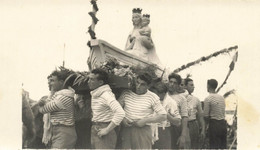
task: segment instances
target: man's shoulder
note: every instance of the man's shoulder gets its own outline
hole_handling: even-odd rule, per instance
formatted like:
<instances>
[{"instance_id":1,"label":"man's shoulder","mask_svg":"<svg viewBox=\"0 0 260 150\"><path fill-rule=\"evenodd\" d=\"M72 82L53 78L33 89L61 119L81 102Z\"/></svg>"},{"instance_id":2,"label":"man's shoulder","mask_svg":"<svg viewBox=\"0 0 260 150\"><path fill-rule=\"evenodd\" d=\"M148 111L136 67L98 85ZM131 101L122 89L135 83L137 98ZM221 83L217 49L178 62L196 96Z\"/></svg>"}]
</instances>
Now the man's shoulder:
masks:
<instances>
[{"instance_id":1,"label":"man's shoulder","mask_svg":"<svg viewBox=\"0 0 260 150\"><path fill-rule=\"evenodd\" d=\"M209 94L205 99L205 101L213 101L220 100L224 100L224 97L222 95L218 94L214 93L216 94Z\"/></svg>"},{"instance_id":2,"label":"man's shoulder","mask_svg":"<svg viewBox=\"0 0 260 150\"><path fill-rule=\"evenodd\" d=\"M167 104L167 105L172 106L177 106L177 102L169 96L166 96L168 97L164 97L166 98L164 99Z\"/></svg>"},{"instance_id":3,"label":"man's shoulder","mask_svg":"<svg viewBox=\"0 0 260 150\"><path fill-rule=\"evenodd\" d=\"M222 99L223 97L223 99L225 98L221 95L216 93L212 94L209 94L207 98L212 99Z\"/></svg>"},{"instance_id":4,"label":"man's shoulder","mask_svg":"<svg viewBox=\"0 0 260 150\"><path fill-rule=\"evenodd\" d=\"M179 94L172 94L174 95L167 94L169 97L175 101L177 101L175 102L179 105L185 102L187 102L187 100L183 95Z\"/></svg>"},{"instance_id":5,"label":"man's shoulder","mask_svg":"<svg viewBox=\"0 0 260 150\"><path fill-rule=\"evenodd\" d=\"M67 97L74 98L75 92L71 90L67 89L63 89L61 90L56 92L55 95L59 97L63 96Z\"/></svg>"},{"instance_id":6,"label":"man's shoulder","mask_svg":"<svg viewBox=\"0 0 260 150\"><path fill-rule=\"evenodd\" d=\"M200 102L199 98L193 95L191 95L192 99L197 102Z\"/></svg>"},{"instance_id":7,"label":"man's shoulder","mask_svg":"<svg viewBox=\"0 0 260 150\"><path fill-rule=\"evenodd\" d=\"M105 91L99 96L102 98L107 100L108 99L115 98L115 96L113 92L111 91Z\"/></svg>"},{"instance_id":8,"label":"man's shoulder","mask_svg":"<svg viewBox=\"0 0 260 150\"><path fill-rule=\"evenodd\" d=\"M212 99L212 95L208 95L204 100L205 101L210 101Z\"/></svg>"},{"instance_id":9,"label":"man's shoulder","mask_svg":"<svg viewBox=\"0 0 260 150\"><path fill-rule=\"evenodd\" d=\"M124 90L123 93L126 94L132 94L134 92L132 90L128 89L126 90Z\"/></svg>"},{"instance_id":10,"label":"man's shoulder","mask_svg":"<svg viewBox=\"0 0 260 150\"><path fill-rule=\"evenodd\" d=\"M157 96L158 95L148 90L146 94L154 99L159 99L159 97Z\"/></svg>"},{"instance_id":11,"label":"man's shoulder","mask_svg":"<svg viewBox=\"0 0 260 150\"><path fill-rule=\"evenodd\" d=\"M176 99L177 99L183 102L183 101L187 101L187 98L182 94L176 94Z\"/></svg>"},{"instance_id":12,"label":"man's shoulder","mask_svg":"<svg viewBox=\"0 0 260 150\"><path fill-rule=\"evenodd\" d=\"M172 98L185 99L186 99L184 95L182 93L170 94L168 93L166 94Z\"/></svg>"}]
</instances>

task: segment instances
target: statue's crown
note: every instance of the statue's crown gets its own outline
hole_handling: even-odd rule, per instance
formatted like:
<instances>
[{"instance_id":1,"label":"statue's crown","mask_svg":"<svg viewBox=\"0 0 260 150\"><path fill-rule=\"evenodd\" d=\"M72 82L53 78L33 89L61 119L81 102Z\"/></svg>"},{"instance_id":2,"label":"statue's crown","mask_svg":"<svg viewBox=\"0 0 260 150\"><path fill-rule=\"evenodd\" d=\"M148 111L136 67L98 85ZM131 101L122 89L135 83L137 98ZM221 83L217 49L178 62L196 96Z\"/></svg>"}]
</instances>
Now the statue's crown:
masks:
<instances>
[{"instance_id":1,"label":"statue's crown","mask_svg":"<svg viewBox=\"0 0 260 150\"><path fill-rule=\"evenodd\" d=\"M143 14L143 17L150 18L150 15L148 14Z\"/></svg>"},{"instance_id":2,"label":"statue's crown","mask_svg":"<svg viewBox=\"0 0 260 150\"><path fill-rule=\"evenodd\" d=\"M134 8L132 11L132 13L137 13L141 14L142 10L141 8Z\"/></svg>"}]
</instances>

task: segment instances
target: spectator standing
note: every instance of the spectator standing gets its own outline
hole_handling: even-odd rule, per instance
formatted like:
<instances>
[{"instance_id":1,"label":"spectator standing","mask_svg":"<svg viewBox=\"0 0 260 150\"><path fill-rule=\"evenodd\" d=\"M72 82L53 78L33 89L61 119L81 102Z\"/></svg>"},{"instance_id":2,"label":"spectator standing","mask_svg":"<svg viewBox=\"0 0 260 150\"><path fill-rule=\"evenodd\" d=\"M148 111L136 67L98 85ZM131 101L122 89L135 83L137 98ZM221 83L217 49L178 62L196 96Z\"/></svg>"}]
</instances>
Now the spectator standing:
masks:
<instances>
[{"instance_id":1,"label":"spectator standing","mask_svg":"<svg viewBox=\"0 0 260 150\"><path fill-rule=\"evenodd\" d=\"M169 81L168 86L168 96L169 96L174 100L176 101L178 108L180 114L182 118L181 125L181 127L178 127L173 125L172 128L172 149L185 148L187 148L186 149L190 147L190 140L189 136L187 123L188 121L188 111L187 100L183 95L178 93L182 79L180 75L173 73L171 73L168 77Z\"/></svg>"},{"instance_id":2,"label":"spectator standing","mask_svg":"<svg viewBox=\"0 0 260 150\"><path fill-rule=\"evenodd\" d=\"M201 141L199 140L200 138L202 142L203 141L205 137L205 124L204 120L203 113L200 100L196 97L192 95L193 92L195 87L194 86L193 80L189 78L187 78L184 80L185 85L185 89L187 90L189 94L187 96L188 107L188 111L189 115L188 120L189 133L191 142L191 147L189 147L193 149L197 149L201 148L199 142ZM200 132L200 128L201 126L201 130Z\"/></svg>"},{"instance_id":3,"label":"spectator standing","mask_svg":"<svg viewBox=\"0 0 260 150\"><path fill-rule=\"evenodd\" d=\"M206 123L207 126L208 124L209 140L209 145L211 149L226 149L227 143L227 124L225 118L225 104L224 97L216 93L216 89L218 85L218 84L217 80L213 79L211 79L207 81L207 91L209 92L209 96L205 98L204 103L204 115Z\"/></svg>"}]
</instances>

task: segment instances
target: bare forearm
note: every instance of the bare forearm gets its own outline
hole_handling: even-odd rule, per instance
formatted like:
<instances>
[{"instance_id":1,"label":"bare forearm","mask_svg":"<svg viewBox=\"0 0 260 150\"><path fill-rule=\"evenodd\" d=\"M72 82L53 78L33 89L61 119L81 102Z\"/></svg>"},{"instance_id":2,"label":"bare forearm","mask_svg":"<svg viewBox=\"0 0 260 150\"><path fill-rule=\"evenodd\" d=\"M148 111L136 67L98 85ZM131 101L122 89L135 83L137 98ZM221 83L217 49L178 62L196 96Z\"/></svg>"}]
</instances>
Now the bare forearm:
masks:
<instances>
[{"instance_id":1,"label":"bare forearm","mask_svg":"<svg viewBox=\"0 0 260 150\"><path fill-rule=\"evenodd\" d=\"M188 122L188 117L183 117L181 123L182 121L182 131L181 135L186 135L188 128L187 126Z\"/></svg>"},{"instance_id":2,"label":"bare forearm","mask_svg":"<svg viewBox=\"0 0 260 150\"><path fill-rule=\"evenodd\" d=\"M106 128L108 132L108 133L113 130L116 126L116 124L112 122L110 122L110 123Z\"/></svg>"},{"instance_id":3,"label":"bare forearm","mask_svg":"<svg viewBox=\"0 0 260 150\"><path fill-rule=\"evenodd\" d=\"M172 124L176 126L180 126L181 124L181 119L180 118L176 118L171 115L168 113L167 116L167 118L171 123Z\"/></svg>"},{"instance_id":4,"label":"bare forearm","mask_svg":"<svg viewBox=\"0 0 260 150\"><path fill-rule=\"evenodd\" d=\"M204 133L205 133L205 126L204 115L201 105L201 103L199 102L197 107L198 111L198 113L199 123L202 130L200 131Z\"/></svg>"},{"instance_id":5,"label":"bare forearm","mask_svg":"<svg viewBox=\"0 0 260 150\"><path fill-rule=\"evenodd\" d=\"M199 119L200 125L202 129L202 132L205 132L205 122L203 116L200 116Z\"/></svg>"},{"instance_id":6,"label":"bare forearm","mask_svg":"<svg viewBox=\"0 0 260 150\"><path fill-rule=\"evenodd\" d=\"M146 118L144 118L146 123L158 123L166 120L167 119L167 115L165 114L158 114L152 117Z\"/></svg>"}]
</instances>

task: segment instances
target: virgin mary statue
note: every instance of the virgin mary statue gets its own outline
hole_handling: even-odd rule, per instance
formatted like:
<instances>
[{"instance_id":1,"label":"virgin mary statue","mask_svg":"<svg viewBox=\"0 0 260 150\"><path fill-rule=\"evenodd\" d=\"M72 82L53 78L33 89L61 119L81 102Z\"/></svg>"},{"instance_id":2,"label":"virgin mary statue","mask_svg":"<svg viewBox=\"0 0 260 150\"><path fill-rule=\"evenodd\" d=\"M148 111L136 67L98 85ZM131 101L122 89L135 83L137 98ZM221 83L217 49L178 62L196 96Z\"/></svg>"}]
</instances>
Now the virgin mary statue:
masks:
<instances>
[{"instance_id":1,"label":"virgin mary statue","mask_svg":"<svg viewBox=\"0 0 260 150\"><path fill-rule=\"evenodd\" d=\"M148 19L146 15L145 17L142 18L142 13L141 15L142 9L138 8L134 8L132 11L132 20L134 28L133 29L130 33L128 37L127 42L125 48L126 51L130 53L146 60L159 66L160 67L162 67L162 65L156 53L154 44L150 36L144 35L142 34L146 27L147 28L147 20L149 25L150 20L150 14ZM150 35L150 34L151 33L147 34ZM143 21L143 25L142 23Z\"/></svg>"}]
</instances>

